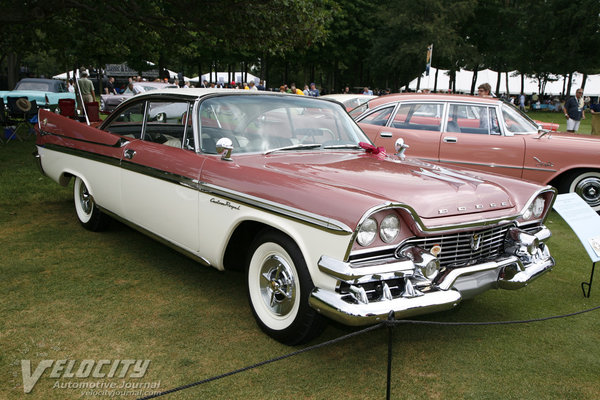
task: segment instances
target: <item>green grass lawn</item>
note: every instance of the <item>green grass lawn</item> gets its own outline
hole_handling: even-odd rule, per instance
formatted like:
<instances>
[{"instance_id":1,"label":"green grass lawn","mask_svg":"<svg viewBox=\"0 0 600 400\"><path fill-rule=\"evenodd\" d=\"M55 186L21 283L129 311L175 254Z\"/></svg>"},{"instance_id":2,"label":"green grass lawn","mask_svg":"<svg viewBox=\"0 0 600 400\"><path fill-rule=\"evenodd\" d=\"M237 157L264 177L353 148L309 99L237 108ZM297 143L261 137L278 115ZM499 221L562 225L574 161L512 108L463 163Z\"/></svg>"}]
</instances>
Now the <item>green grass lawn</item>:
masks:
<instances>
[{"instance_id":1,"label":"green grass lawn","mask_svg":"<svg viewBox=\"0 0 600 400\"><path fill-rule=\"evenodd\" d=\"M566 132L566 118L562 112L538 111L530 111L527 113L530 118L544 122L549 122L556 123L560 124L558 131L562 132ZM578 133L581 134L591 135L591 115L588 110L586 113L586 119L582 119L580 125Z\"/></svg>"},{"instance_id":2,"label":"green grass lawn","mask_svg":"<svg viewBox=\"0 0 600 400\"><path fill-rule=\"evenodd\" d=\"M31 156L34 142L0 144L0 343L0 397L4 399L88 399L109 397L88 395L82 390L54 387L62 384L95 381L120 384L123 379L53 378L47 369L29 394L24 394L20 360L30 360L33 370L41 360L152 360L144 377L127 382L159 383L159 390L166 390L295 351L265 336L255 324L248 306L242 274L208 269L121 224L114 222L106 232L94 233L85 230L78 224L72 203L72 186L64 189L39 173ZM393 330L392 399L596 399L600 397L600 310L575 317L521 325L495 326L444 326L404 325ZM383 328L330 346L163 397L169 399L381 399L386 394L387 332ZM579 283L589 278L591 263L575 235L555 212L551 214L547 224L554 234L548 244L557 263L555 270L519 291L491 291L464 303L457 310L421 317L433 321L493 321L520 320L566 314L600 305L600 283L596 282L589 299L583 298ZM332 339L357 330L332 323L314 343ZM139 396L126 395L115 398L133 398Z\"/></svg>"}]
</instances>

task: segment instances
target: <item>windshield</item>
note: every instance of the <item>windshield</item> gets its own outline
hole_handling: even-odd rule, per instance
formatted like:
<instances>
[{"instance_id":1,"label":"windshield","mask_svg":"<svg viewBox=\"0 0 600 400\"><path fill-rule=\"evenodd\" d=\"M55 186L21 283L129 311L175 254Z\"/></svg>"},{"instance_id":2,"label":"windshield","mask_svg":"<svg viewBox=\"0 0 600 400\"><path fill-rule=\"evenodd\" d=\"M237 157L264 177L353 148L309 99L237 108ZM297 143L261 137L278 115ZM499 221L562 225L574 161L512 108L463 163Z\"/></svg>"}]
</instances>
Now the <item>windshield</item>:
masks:
<instances>
[{"instance_id":1,"label":"windshield","mask_svg":"<svg viewBox=\"0 0 600 400\"><path fill-rule=\"evenodd\" d=\"M231 139L236 153L260 152L271 152L275 150L318 150L326 148L352 148L357 146L359 142L370 142L361 130L338 104L300 96L270 96L236 95L210 98L202 102L199 108L200 133L203 152L216 154L216 142L223 137Z\"/></svg>"},{"instance_id":2,"label":"windshield","mask_svg":"<svg viewBox=\"0 0 600 400\"><path fill-rule=\"evenodd\" d=\"M508 103L502 103L502 113L508 136L511 134L538 134L538 125L526 115L513 105Z\"/></svg>"},{"instance_id":3,"label":"windshield","mask_svg":"<svg viewBox=\"0 0 600 400\"><path fill-rule=\"evenodd\" d=\"M370 108L368 106L369 102L367 101L348 112L353 119L355 119L364 112Z\"/></svg>"}]
</instances>

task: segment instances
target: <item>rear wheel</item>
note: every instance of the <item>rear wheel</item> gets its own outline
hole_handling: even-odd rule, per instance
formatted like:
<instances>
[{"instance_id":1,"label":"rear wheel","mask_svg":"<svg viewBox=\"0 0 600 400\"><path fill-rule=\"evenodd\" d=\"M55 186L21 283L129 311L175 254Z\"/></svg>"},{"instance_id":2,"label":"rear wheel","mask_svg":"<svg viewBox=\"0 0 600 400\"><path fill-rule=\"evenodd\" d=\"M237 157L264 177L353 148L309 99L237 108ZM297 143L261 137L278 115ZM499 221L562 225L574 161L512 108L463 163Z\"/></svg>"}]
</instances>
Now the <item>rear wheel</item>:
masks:
<instances>
[{"instance_id":1,"label":"rear wheel","mask_svg":"<svg viewBox=\"0 0 600 400\"><path fill-rule=\"evenodd\" d=\"M74 184L74 201L77 217L82 226L87 229L93 231L98 231L103 229L108 225L109 217L101 212L96 205L93 198L89 192L88 188L80 177L76 177Z\"/></svg>"},{"instance_id":2,"label":"rear wheel","mask_svg":"<svg viewBox=\"0 0 600 400\"><path fill-rule=\"evenodd\" d=\"M600 171L576 171L576 172L569 174L563 181L560 187L560 193L577 193L595 212L600 212Z\"/></svg>"},{"instance_id":3,"label":"rear wheel","mask_svg":"<svg viewBox=\"0 0 600 400\"><path fill-rule=\"evenodd\" d=\"M322 317L313 309L309 305L308 299L314 286L311 279L301 252L295 243L288 237L280 233L272 231L267 231L257 237L250 249L249 258L247 265L247 279L249 299L253 314L262 330L270 336L284 344L293 345L308 341L316 336L322 331L323 325Z\"/></svg>"}]
</instances>

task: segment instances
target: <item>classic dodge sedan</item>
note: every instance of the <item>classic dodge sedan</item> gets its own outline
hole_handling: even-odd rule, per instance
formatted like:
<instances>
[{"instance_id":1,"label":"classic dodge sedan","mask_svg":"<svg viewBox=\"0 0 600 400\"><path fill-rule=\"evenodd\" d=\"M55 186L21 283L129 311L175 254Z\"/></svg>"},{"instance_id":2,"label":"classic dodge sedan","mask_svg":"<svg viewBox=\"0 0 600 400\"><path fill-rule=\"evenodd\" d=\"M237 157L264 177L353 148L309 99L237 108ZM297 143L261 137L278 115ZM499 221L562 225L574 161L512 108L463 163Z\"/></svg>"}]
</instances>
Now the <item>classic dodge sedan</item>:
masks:
<instances>
[{"instance_id":1,"label":"classic dodge sedan","mask_svg":"<svg viewBox=\"0 0 600 400\"><path fill-rule=\"evenodd\" d=\"M103 229L111 216L175 248L207 266L245 271L250 308L261 330L283 343L298 344L318 335L327 317L351 325L366 325L387 319L391 310L397 319L452 309L463 300L492 288L515 289L523 287L555 266L544 240L551 236L544 223L556 193L549 187L503 177L450 169L421 161L404 159L400 143L397 155L387 155L371 143L339 103L317 98L261 92L201 89L165 89L137 95L119 106L99 127L92 127L43 110L39 114L36 158L43 173L64 186L73 181L75 212L82 226L91 230Z\"/></svg>"},{"instance_id":2,"label":"classic dodge sedan","mask_svg":"<svg viewBox=\"0 0 600 400\"><path fill-rule=\"evenodd\" d=\"M363 130L377 146L382 146L392 152L397 139L402 139L410 148L406 154L429 161L438 162L516 177L554 186L562 193L576 192L596 211L600 213L600 138L593 136L545 132L525 114L512 105L497 98L436 94L399 94L377 98L350 112Z\"/></svg>"}]
</instances>

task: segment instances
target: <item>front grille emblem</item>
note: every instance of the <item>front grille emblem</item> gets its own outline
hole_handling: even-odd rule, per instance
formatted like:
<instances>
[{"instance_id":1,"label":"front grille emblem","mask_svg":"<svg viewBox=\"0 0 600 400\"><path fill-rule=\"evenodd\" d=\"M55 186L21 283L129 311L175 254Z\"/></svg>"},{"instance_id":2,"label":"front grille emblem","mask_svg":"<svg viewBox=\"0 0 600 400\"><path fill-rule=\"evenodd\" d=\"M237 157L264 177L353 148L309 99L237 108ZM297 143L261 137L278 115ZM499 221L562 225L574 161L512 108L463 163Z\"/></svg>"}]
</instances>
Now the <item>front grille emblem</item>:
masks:
<instances>
[{"instance_id":1,"label":"front grille emblem","mask_svg":"<svg viewBox=\"0 0 600 400\"><path fill-rule=\"evenodd\" d=\"M480 234L476 233L477 234L473 234L470 241L470 246L473 251L476 251L480 249L481 245L481 240L482 238Z\"/></svg>"}]
</instances>

